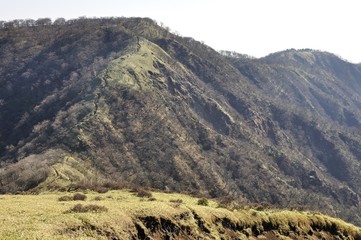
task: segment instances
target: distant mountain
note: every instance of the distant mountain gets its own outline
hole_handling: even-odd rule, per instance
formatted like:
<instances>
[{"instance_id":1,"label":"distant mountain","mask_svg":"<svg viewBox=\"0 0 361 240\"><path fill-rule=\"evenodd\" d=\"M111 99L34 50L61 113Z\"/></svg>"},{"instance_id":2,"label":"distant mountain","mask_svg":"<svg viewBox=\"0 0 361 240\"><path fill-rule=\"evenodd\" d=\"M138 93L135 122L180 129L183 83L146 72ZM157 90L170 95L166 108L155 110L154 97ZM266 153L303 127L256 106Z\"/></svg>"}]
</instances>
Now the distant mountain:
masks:
<instances>
[{"instance_id":1,"label":"distant mountain","mask_svg":"<svg viewBox=\"0 0 361 240\"><path fill-rule=\"evenodd\" d=\"M360 224L361 165L361 66L344 61L331 53L308 50L288 50L257 59L239 54L219 53L192 38L185 38L172 34L149 19L133 18L113 18L109 19L84 19L51 22L45 21L18 24L10 23L0 25L0 138L0 190L5 193L35 189L60 189L81 181L100 182L110 180L121 183L152 187L157 189L184 192L196 192L211 196L228 196L253 202L266 202L284 207L303 206L312 210L318 210Z\"/></svg>"}]
</instances>

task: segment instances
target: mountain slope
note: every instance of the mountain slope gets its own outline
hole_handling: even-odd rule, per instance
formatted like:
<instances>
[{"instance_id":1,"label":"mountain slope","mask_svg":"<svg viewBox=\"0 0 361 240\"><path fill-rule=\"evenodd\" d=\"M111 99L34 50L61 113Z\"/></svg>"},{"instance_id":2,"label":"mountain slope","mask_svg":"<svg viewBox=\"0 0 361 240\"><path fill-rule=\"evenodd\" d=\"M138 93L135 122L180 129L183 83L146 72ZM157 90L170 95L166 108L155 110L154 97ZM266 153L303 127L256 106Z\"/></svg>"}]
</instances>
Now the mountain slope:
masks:
<instances>
[{"instance_id":1,"label":"mountain slope","mask_svg":"<svg viewBox=\"0 0 361 240\"><path fill-rule=\"evenodd\" d=\"M85 179L100 182L111 179L120 183L146 186L164 190L198 192L212 196L229 196L253 202L267 202L283 206L304 205L308 208L336 215L360 224L360 216L355 210L359 207L361 190L360 162L360 146L361 102L359 97L361 76L360 66L348 63L331 54L309 50L288 50L260 59L252 59L239 55L227 57L190 38L183 38L172 34L148 19L79 19L65 24L1 29L0 34L0 85L0 108L1 192L10 192L40 188L57 189Z\"/></svg>"},{"instance_id":2,"label":"mountain slope","mask_svg":"<svg viewBox=\"0 0 361 240\"><path fill-rule=\"evenodd\" d=\"M180 194L168 194L156 192L149 192L152 198L140 197L138 193L132 193L124 191L113 191L102 194L91 192L85 194L75 193L71 194L67 193L45 193L38 195L2 195L0 209L2 213L0 219L4 222L0 230L0 239L18 239L25 237L30 239L135 239L242 239L360 239L361 235L360 228L337 219L313 212L301 212L286 210L252 208L246 207L228 209L214 201L208 201L208 206L198 204L200 199ZM75 196L85 196L85 201L77 201L69 200Z\"/></svg>"}]
</instances>

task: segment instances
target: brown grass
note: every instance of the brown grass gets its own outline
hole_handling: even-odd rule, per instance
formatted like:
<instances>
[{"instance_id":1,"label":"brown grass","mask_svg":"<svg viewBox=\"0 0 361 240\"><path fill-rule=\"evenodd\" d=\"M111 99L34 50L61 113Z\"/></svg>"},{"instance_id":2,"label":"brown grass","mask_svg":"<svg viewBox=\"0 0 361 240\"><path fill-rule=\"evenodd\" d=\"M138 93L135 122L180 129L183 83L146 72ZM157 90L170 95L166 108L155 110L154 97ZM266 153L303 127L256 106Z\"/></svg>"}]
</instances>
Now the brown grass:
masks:
<instances>
[{"instance_id":1,"label":"brown grass","mask_svg":"<svg viewBox=\"0 0 361 240\"><path fill-rule=\"evenodd\" d=\"M163 239L170 236L174 239L246 239L270 233L278 235L272 239L306 239L311 233L320 240L323 234L327 234L327 239L361 239L361 229L338 219L323 215L319 213L284 210L268 208L264 210L248 209L235 209L231 211L225 208L217 208L218 203L207 198L208 206L198 205L199 198L191 197L187 195L150 192L157 201L150 201L146 198L140 198L126 190L109 192L101 196L96 204L74 204L74 202L58 201L62 193L57 193L33 195L2 195L0 199L0 221L2 225L0 229L0 239L27 239L138 239L142 236L146 238ZM99 197L98 193L88 192L87 197L92 200ZM287 234L296 234L296 235L287 238Z\"/></svg>"}]
</instances>

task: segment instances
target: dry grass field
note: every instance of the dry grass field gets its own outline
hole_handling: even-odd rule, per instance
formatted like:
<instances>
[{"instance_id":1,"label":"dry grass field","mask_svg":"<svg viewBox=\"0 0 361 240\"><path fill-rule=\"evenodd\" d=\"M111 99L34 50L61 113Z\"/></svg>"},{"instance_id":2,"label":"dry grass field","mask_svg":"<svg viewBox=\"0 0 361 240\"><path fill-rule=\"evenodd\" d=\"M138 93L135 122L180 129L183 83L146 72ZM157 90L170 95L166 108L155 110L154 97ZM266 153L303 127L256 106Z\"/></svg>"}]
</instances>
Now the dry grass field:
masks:
<instances>
[{"instance_id":1,"label":"dry grass field","mask_svg":"<svg viewBox=\"0 0 361 240\"><path fill-rule=\"evenodd\" d=\"M297 239L360 239L361 233L359 228L340 220L317 213L269 209L258 210L247 207L236 209L228 209L224 207L220 207L218 202L211 200L205 201L188 195L142 191L134 192L126 190L116 190L101 194L93 192L73 193L42 193L38 195L0 195L0 239L141 239ZM84 200L73 200L84 198Z\"/></svg>"}]
</instances>

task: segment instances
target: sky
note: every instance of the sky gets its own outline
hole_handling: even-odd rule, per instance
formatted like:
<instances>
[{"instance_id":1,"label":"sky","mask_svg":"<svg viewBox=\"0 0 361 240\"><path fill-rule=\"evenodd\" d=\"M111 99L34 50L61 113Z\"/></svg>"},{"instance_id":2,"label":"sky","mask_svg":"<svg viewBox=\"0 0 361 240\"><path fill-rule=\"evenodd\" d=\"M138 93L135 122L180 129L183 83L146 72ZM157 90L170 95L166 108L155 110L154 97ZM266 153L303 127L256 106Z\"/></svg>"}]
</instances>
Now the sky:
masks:
<instances>
[{"instance_id":1,"label":"sky","mask_svg":"<svg viewBox=\"0 0 361 240\"><path fill-rule=\"evenodd\" d=\"M353 63L361 63L361 36L360 31L361 19L360 8L361 2L357 0L151 0L65 0L0 0L0 20L25 19L29 18L34 19L48 17L54 20L59 17L67 19L74 19L82 16L91 17L149 17L169 27L172 31L177 32L182 36L190 37L203 42L216 50L228 50L250 55L256 57L262 57L271 53L292 48L298 49L309 48L333 53Z\"/></svg>"}]
</instances>

